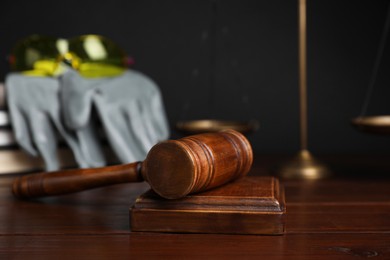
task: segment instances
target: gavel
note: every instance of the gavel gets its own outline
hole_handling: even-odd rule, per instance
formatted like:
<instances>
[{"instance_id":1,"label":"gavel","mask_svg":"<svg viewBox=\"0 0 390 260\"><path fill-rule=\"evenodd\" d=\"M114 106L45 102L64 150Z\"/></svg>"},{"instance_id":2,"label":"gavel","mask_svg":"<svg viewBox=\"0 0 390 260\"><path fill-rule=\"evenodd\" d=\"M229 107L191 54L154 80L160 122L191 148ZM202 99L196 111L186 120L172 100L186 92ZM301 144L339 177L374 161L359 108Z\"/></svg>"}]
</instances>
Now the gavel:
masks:
<instances>
[{"instance_id":1,"label":"gavel","mask_svg":"<svg viewBox=\"0 0 390 260\"><path fill-rule=\"evenodd\" d=\"M25 175L16 179L13 184L13 194L20 198L32 198L65 194L114 184L146 181L157 194L166 199L176 199L184 197L189 194L205 191L222 185L246 175L250 170L253 160L253 153L249 141L239 132L232 130L227 130L215 133L208 133L189 136L176 140L169 140L161 142L152 147L144 161L98 168L74 169Z\"/></svg>"}]
</instances>

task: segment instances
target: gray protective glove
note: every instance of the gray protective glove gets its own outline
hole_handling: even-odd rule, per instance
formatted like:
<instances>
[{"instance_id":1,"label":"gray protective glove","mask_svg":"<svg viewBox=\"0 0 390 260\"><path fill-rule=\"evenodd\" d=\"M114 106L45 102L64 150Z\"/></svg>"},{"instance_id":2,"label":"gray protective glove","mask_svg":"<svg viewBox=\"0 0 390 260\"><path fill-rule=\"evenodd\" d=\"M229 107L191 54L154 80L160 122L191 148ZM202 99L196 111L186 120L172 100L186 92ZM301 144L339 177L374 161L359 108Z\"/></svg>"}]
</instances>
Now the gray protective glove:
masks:
<instances>
[{"instance_id":1,"label":"gray protective glove","mask_svg":"<svg viewBox=\"0 0 390 260\"><path fill-rule=\"evenodd\" d=\"M126 163L143 160L152 146L158 142L169 138L169 129L160 92L156 84L146 76L133 70L128 70L119 76L103 78L84 78L77 72L70 69L61 76L61 97L65 124L71 129L75 130L84 128L86 124L90 119L92 107L95 107L106 134L111 147L121 162Z\"/></svg>"},{"instance_id":2,"label":"gray protective glove","mask_svg":"<svg viewBox=\"0 0 390 260\"><path fill-rule=\"evenodd\" d=\"M72 150L76 160L80 167L97 167L105 164L103 155L99 147L95 147L84 136L88 137L95 132L91 125L86 125L82 133L72 133L66 129L61 121L61 111L59 96L60 85L57 78L47 77L29 76L17 73L12 73L6 76L6 92L11 121L13 127L15 138L18 144L31 155L35 156L42 155L47 171L59 170L59 165L56 151L58 142L57 134L58 132ZM79 142L80 136L83 142Z\"/></svg>"}]
</instances>

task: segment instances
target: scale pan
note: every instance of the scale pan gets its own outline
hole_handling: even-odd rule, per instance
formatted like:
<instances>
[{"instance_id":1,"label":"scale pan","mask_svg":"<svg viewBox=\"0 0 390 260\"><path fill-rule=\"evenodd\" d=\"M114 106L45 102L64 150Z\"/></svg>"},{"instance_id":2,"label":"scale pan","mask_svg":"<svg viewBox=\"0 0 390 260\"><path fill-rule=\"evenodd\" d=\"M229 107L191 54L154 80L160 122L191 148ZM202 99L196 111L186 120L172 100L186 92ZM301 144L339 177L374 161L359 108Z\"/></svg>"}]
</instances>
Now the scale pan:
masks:
<instances>
[{"instance_id":1,"label":"scale pan","mask_svg":"<svg viewBox=\"0 0 390 260\"><path fill-rule=\"evenodd\" d=\"M257 121L253 120L245 122L241 121L233 121L217 120L212 119L208 120L201 120L181 121L176 124L176 129L183 133L188 134L194 134L210 132L217 132L223 130L232 129L237 131L243 134L245 134L256 131L258 129L259 125Z\"/></svg>"},{"instance_id":2,"label":"scale pan","mask_svg":"<svg viewBox=\"0 0 390 260\"><path fill-rule=\"evenodd\" d=\"M366 116L358 117L352 120L352 124L359 130L363 132L375 134L380 134L389 135L390 133L390 115L383 115L379 116Z\"/></svg>"}]
</instances>

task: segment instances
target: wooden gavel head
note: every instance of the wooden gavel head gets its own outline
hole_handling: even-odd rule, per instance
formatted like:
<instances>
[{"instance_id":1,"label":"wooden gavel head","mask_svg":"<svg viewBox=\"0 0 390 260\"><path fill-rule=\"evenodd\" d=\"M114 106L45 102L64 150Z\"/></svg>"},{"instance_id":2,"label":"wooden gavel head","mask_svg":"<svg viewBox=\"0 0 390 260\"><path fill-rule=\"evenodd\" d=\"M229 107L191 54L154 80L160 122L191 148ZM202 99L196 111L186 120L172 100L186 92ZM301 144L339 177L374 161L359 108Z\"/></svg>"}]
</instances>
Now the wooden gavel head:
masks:
<instances>
[{"instance_id":1,"label":"wooden gavel head","mask_svg":"<svg viewBox=\"0 0 390 260\"><path fill-rule=\"evenodd\" d=\"M14 180L13 189L14 195L20 198L29 198L65 194L108 185L128 182L147 181L155 192L164 198L171 199L181 198L188 194L207 190L224 184L247 174L251 167L253 159L252 149L247 139L241 133L231 130L221 132L201 134L185 137L178 140L171 140L162 142L154 146L148 154L146 159L142 162L97 168L65 170L54 172L48 172L22 176Z\"/></svg>"},{"instance_id":2,"label":"wooden gavel head","mask_svg":"<svg viewBox=\"0 0 390 260\"><path fill-rule=\"evenodd\" d=\"M251 146L247 139L240 133L232 130L222 131L224 132L202 134L185 137L177 140L171 140L162 142L154 146L148 154L146 159L142 164L142 173L143 177L150 185L154 191L164 198L172 199L184 197L185 195L210 189L224 184L247 174L251 167L253 159L253 155Z\"/></svg>"}]
</instances>

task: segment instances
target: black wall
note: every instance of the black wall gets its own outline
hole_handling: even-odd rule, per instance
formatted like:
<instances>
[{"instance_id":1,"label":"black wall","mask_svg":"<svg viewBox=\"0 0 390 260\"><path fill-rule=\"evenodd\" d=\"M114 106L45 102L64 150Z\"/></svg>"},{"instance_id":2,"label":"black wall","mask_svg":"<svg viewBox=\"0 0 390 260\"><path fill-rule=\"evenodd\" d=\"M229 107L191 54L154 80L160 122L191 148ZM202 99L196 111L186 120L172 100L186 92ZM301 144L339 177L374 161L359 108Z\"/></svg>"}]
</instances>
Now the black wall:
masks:
<instances>
[{"instance_id":1,"label":"black wall","mask_svg":"<svg viewBox=\"0 0 390 260\"><path fill-rule=\"evenodd\" d=\"M262 127L250 137L256 151L264 153L283 152L296 152L299 148L299 123L297 29L297 0L217 0L126 0L94 1L90 0L42 1L2 0L0 4L0 57L4 58L0 65L1 80L8 71L6 56L16 41L32 33L66 37L92 33L105 35L123 47L136 61L134 68L152 77L160 85L171 125L179 120L205 118L240 119L258 118ZM350 119L360 114L369 82L387 11L389 0L308 0L308 57L309 147L313 152L322 153L373 153L390 152L390 138L385 136L374 136L360 133L350 126ZM385 50L378 77L368 111L372 114L390 113L389 103L390 97L390 41Z\"/></svg>"}]
</instances>

